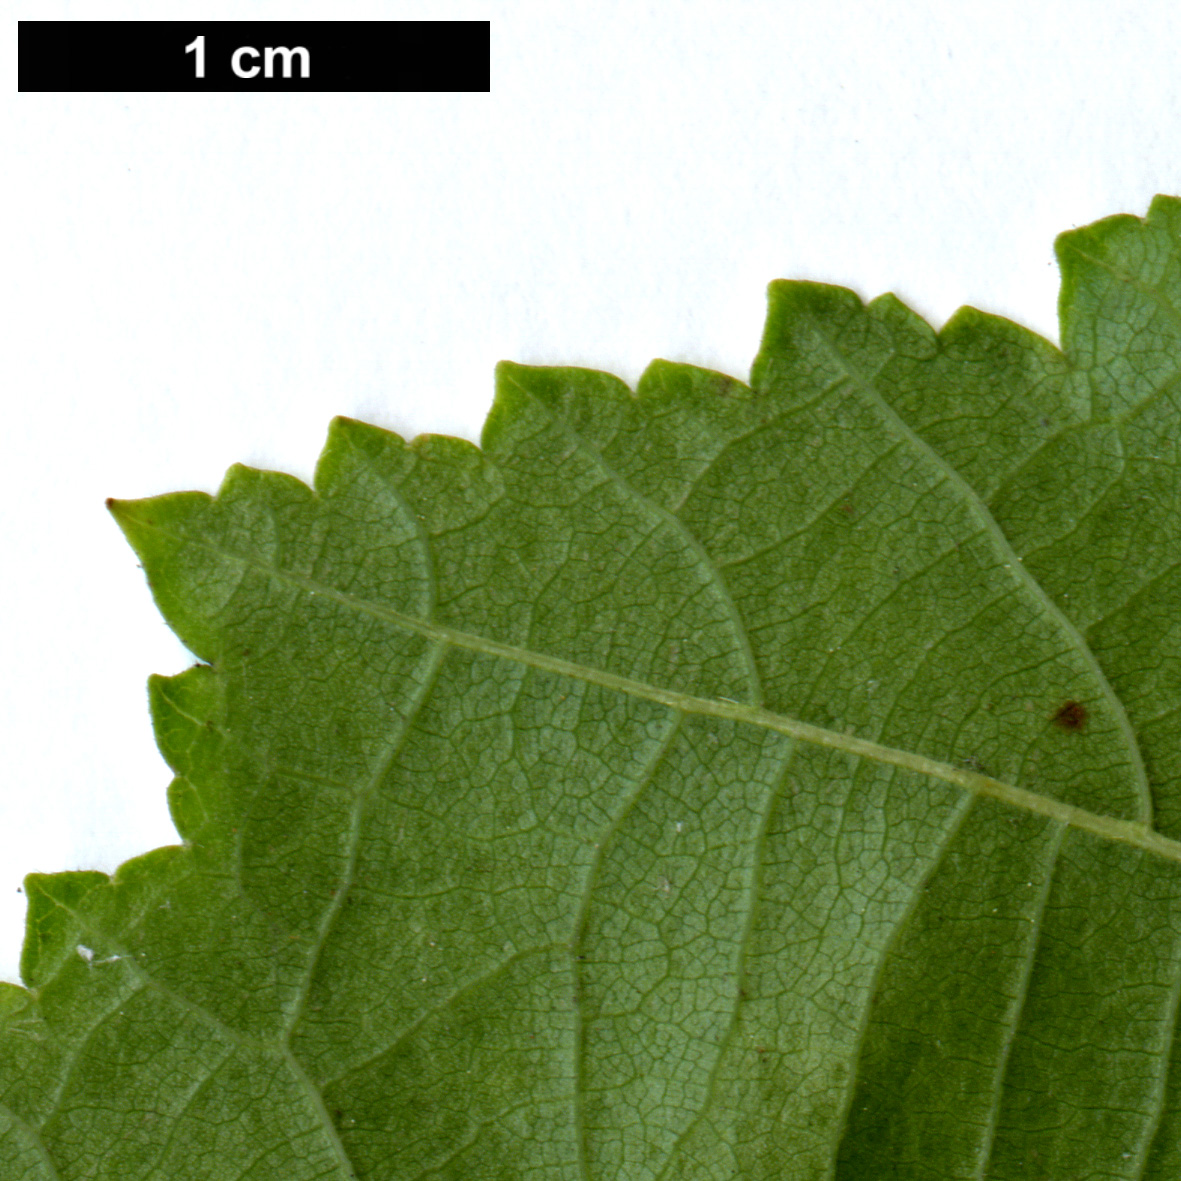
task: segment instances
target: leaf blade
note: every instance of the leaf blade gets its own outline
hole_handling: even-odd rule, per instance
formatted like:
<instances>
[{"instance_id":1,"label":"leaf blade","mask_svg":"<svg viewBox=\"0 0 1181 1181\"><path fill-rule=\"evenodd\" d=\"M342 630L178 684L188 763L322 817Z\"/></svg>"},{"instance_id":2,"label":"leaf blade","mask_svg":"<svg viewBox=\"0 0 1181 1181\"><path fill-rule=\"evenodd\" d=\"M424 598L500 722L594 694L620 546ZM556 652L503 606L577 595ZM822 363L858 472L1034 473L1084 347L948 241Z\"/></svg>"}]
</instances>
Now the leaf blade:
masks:
<instances>
[{"instance_id":1,"label":"leaf blade","mask_svg":"<svg viewBox=\"0 0 1181 1181\"><path fill-rule=\"evenodd\" d=\"M175 774L169 798L184 843L103 875L55 875L34 881L26 982L5 1018L0 1098L11 1110L0 1144L31 1178L48 1160L66 1176L660 1177L1061 1176L1167 1176L1177 1152L1181 862L1157 751L1132 668L1156 644L1165 682L1178 647L1143 593L1101 620L1067 599L1080 559L1047 522L1071 493L1058 448L1082 439L1096 505L1110 487L1111 425L1086 417L1116 394L1085 388L1077 324L1063 355L1012 326L968 312L938 335L889 298L865 306L841 289L778 284L751 386L688 366L654 363L634 393L603 373L503 365L481 450L451 439L413 441L337 419L311 489L285 476L233 468L216 498L185 494L113 505L168 621L208 664L151 684L156 733ZM1158 376L1171 343L1118 385L1134 417L1172 406ZM1148 251L1135 218L1089 232L1167 273L1176 249ZM1111 315L1076 249L1063 304ZM1172 322L1157 301L1143 316L1158 344ZM1149 234L1175 235L1167 202L1150 216ZM1022 486L1042 494L1034 512L1020 510ZM1147 782L1166 830L1149 825Z\"/></svg>"}]
</instances>

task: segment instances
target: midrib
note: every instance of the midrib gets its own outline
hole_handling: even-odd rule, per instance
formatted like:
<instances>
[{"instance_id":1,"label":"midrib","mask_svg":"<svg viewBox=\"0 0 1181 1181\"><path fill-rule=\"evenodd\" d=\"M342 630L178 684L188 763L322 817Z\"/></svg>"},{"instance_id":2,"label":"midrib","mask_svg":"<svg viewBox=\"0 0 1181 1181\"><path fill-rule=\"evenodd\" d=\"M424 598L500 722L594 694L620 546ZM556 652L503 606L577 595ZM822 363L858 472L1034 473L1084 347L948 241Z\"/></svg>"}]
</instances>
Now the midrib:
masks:
<instances>
[{"instance_id":1,"label":"midrib","mask_svg":"<svg viewBox=\"0 0 1181 1181\"><path fill-rule=\"evenodd\" d=\"M662 705L686 713L738 722L780 733L797 740L945 781L976 795L988 797L1107 839L1138 847L1170 861L1181 863L1181 842L1160 835L1143 822L1122 820L1082 809L962 767L844 733L820 727L758 706L689 694L669 689L411 616L208 543L151 525L151 529L184 543L202 548L317 596L395 624L420 635L459 648L506 660Z\"/></svg>"}]
</instances>

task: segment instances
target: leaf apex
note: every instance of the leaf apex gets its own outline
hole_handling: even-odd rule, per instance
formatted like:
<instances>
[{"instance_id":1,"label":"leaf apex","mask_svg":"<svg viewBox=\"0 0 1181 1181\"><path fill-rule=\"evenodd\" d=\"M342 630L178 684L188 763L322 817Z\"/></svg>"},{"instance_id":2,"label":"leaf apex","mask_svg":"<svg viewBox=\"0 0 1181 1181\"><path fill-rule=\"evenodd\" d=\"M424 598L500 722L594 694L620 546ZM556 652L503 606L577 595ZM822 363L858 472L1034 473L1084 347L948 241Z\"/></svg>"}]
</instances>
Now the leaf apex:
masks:
<instances>
[{"instance_id":1,"label":"leaf apex","mask_svg":"<svg viewBox=\"0 0 1181 1181\"><path fill-rule=\"evenodd\" d=\"M105 507L120 524L134 516L135 506L142 502L135 500L130 500L108 497L105 501Z\"/></svg>"},{"instance_id":2,"label":"leaf apex","mask_svg":"<svg viewBox=\"0 0 1181 1181\"><path fill-rule=\"evenodd\" d=\"M133 550L142 557L142 549L147 531L154 525L155 518L150 506L156 498L132 499L108 498L105 503L108 510Z\"/></svg>"}]
</instances>

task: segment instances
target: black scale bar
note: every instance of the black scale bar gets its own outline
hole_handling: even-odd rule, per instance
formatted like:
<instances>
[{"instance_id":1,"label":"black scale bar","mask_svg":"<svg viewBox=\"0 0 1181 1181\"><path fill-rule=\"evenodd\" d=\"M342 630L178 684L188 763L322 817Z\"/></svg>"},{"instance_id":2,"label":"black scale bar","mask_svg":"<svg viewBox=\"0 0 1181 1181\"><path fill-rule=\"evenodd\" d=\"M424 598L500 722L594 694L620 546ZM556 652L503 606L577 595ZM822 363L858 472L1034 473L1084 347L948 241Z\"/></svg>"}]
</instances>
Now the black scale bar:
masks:
<instances>
[{"instance_id":1,"label":"black scale bar","mask_svg":"<svg viewBox=\"0 0 1181 1181\"><path fill-rule=\"evenodd\" d=\"M490 23L477 21L295 22L155 22L19 21L18 26L18 90L49 92L200 92L299 91L314 92L487 92L490 88Z\"/></svg>"}]
</instances>

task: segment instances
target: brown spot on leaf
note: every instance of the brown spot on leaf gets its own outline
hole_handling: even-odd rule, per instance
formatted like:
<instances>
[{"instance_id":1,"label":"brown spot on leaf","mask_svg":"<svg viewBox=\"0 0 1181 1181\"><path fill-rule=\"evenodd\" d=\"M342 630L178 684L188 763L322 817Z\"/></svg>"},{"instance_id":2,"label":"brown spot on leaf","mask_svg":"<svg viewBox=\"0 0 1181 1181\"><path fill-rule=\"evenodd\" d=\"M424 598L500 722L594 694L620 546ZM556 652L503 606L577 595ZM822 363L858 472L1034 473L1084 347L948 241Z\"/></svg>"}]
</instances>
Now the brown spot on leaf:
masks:
<instances>
[{"instance_id":1,"label":"brown spot on leaf","mask_svg":"<svg viewBox=\"0 0 1181 1181\"><path fill-rule=\"evenodd\" d=\"M1074 700L1068 700L1058 707L1052 717L1053 724L1066 732L1078 732L1085 728L1088 717L1087 708L1081 703Z\"/></svg>"}]
</instances>

